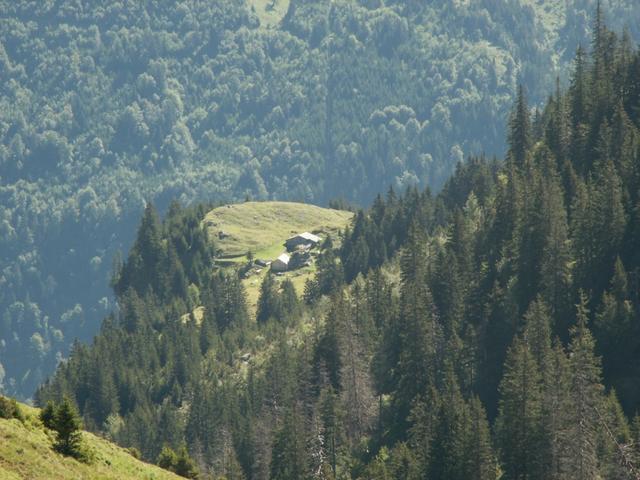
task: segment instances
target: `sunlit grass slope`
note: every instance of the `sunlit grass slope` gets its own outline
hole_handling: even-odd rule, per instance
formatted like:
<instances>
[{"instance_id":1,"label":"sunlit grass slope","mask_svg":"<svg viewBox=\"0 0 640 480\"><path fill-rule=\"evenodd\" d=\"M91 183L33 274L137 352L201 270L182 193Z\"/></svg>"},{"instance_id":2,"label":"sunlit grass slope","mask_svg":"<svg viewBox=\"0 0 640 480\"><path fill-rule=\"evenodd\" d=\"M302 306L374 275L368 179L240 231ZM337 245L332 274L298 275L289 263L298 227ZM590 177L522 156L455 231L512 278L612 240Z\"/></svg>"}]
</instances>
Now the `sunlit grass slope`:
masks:
<instances>
[{"instance_id":1,"label":"sunlit grass slope","mask_svg":"<svg viewBox=\"0 0 640 480\"><path fill-rule=\"evenodd\" d=\"M210 237L215 239L217 246L225 257L242 257L249 251L253 252L255 257L272 260L284 251L283 242L292 235L306 231L319 233L322 238L328 234L334 236L348 225L353 215L351 212L329 209L307 204L288 202L246 202L216 208L205 216L204 224L208 230ZM224 232L225 238L219 239L219 232Z\"/></svg>"},{"instance_id":2,"label":"sunlit grass slope","mask_svg":"<svg viewBox=\"0 0 640 480\"><path fill-rule=\"evenodd\" d=\"M18 420L0 419L0 480L21 480L25 479L36 480L100 480L104 479L123 480L132 479L155 480L176 480L181 478L156 466L150 465L136 459L124 449L92 434L83 431L82 437L94 459L89 465L56 453L52 447L54 438L44 430L38 419L38 410L24 405L19 405L26 418L24 424Z\"/></svg>"}]
</instances>

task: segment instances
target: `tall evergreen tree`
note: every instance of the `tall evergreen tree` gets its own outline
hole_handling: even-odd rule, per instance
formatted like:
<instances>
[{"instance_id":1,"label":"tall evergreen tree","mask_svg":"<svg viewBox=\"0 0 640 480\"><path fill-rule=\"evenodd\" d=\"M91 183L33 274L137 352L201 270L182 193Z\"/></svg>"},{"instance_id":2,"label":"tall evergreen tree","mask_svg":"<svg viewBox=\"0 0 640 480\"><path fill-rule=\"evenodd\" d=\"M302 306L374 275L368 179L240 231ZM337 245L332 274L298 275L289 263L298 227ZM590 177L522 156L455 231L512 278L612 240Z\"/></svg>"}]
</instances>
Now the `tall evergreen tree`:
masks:
<instances>
[{"instance_id":1,"label":"tall evergreen tree","mask_svg":"<svg viewBox=\"0 0 640 480\"><path fill-rule=\"evenodd\" d=\"M263 323L272 318L277 318L280 313L280 300L277 288L278 288L273 275L267 273L262 282L260 289L260 294L258 302L256 318L258 322Z\"/></svg>"},{"instance_id":2,"label":"tall evergreen tree","mask_svg":"<svg viewBox=\"0 0 640 480\"><path fill-rule=\"evenodd\" d=\"M505 470L505 478L516 480L543 479L543 464L542 407L542 384L540 372L534 355L526 341L518 335L509 349L505 363L505 371L500 387L499 417L496 421L497 437Z\"/></svg>"},{"instance_id":3,"label":"tall evergreen tree","mask_svg":"<svg viewBox=\"0 0 640 480\"><path fill-rule=\"evenodd\" d=\"M531 146L531 119L526 97L523 86L519 84L515 106L509 122L509 151L508 155L509 159L519 166L524 165L526 159Z\"/></svg>"},{"instance_id":4,"label":"tall evergreen tree","mask_svg":"<svg viewBox=\"0 0 640 480\"><path fill-rule=\"evenodd\" d=\"M442 345L442 333L429 288L426 283L426 261L423 242L419 241L422 237L414 228L402 254L401 261L402 284L401 289L399 327L400 325L398 363L395 376L396 388L394 396L394 409L397 415L396 428L404 430L406 418L409 414L412 403L417 396L424 393L434 380L434 372L438 371L437 355Z\"/></svg>"},{"instance_id":5,"label":"tall evergreen tree","mask_svg":"<svg viewBox=\"0 0 640 480\"><path fill-rule=\"evenodd\" d=\"M297 479L304 480L310 478L308 455L306 451L306 441L303 427L304 423L303 419L294 407L288 410L285 414L282 425L276 434L273 448L270 478L274 480L284 480Z\"/></svg>"},{"instance_id":6,"label":"tall evergreen tree","mask_svg":"<svg viewBox=\"0 0 640 480\"><path fill-rule=\"evenodd\" d=\"M603 406L603 387L601 383L600 359L595 355L595 342L587 326L588 320L587 298L581 291L579 304L577 306L577 321L575 326L572 330L572 337L569 349L569 366L571 373L570 395L573 406L569 424L570 428L566 439L572 480L591 480L600 476L597 447L598 443L599 420Z\"/></svg>"},{"instance_id":7,"label":"tall evergreen tree","mask_svg":"<svg viewBox=\"0 0 640 480\"><path fill-rule=\"evenodd\" d=\"M79 458L82 456L81 447L81 422L77 410L68 397L65 397L61 403L56 407L53 422L53 427L56 432L56 441L55 446L56 450L65 455L69 455Z\"/></svg>"},{"instance_id":8,"label":"tall evergreen tree","mask_svg":"<svg viewBox=\"0 0 640 480\"><path fill-rule=\"evenodd\" d=\"M453 367L449 364L445 368L442 392L441 404L432 445L427 478L435 480L461 480L465 479L466 456L471 453L466 447L468 424L469 420L467 407L462 397Z\"/></svg>"},{"instance_id":9,"label":"tall evergreen tree","mask_svg":"<svg viewBox=\"0 0 640 480\"><path fill-rule=\"evenodd\" d=\"M543 375L543 426L545 463L544 470L545 479L562 480L567 479L570 472L570 468L566 438L570 428L570 413L572 408L569 389L570 383L569 369L567 357L561 343L556 339L548 358Z\"/></svg>"},{"instance_id":10,"label":"tall evergreen tree","mask_svg":"<svg viewBox=\"0 0 640 480\"><path fill-rule=\"evenodd\" d=\"M488 480L496 480L498 474L497 461L494 454L491 441L490 428L486 417L486 413L479 398L475 396L470 399L468 409L468 418L469 424L465 444L465 455L466 459L463 478L465 479Z\"/></svg>"}]
</instances>

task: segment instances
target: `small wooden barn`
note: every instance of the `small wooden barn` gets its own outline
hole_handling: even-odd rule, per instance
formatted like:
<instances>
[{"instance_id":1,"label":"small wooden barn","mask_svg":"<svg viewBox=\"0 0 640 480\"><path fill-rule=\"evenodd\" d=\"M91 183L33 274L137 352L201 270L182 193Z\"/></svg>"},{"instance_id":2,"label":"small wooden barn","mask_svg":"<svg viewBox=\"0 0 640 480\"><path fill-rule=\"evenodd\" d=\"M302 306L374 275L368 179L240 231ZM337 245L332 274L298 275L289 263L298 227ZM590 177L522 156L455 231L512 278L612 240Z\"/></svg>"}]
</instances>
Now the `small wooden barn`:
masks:
<instances>
[{"instance_id":1,"label":"small wooden barn","mask_svg":"<svg viewBox=\"0 0 640 480\"><path fill-rule=\"evenodd\" d=\"M276 260L271 263L271 270L275 272L282 272L287 271L289 267L290 257L287 253L282 253Z\"/></svg>"}]
</instances>

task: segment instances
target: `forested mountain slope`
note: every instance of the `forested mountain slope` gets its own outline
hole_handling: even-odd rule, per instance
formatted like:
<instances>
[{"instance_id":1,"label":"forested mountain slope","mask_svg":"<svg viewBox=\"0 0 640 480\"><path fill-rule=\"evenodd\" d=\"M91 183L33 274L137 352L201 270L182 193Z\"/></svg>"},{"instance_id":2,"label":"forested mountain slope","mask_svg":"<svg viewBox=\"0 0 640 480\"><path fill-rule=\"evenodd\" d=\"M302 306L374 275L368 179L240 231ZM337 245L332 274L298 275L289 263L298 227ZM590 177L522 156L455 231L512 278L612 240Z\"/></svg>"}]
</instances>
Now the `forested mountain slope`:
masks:
<instances>
[{"instance_id":1,"label":"forested mountain slope","mask_svg":"<svg viewBox=\"0 0 640 480\"><path fill-rule=\"evenodd\" d=\"M640 370L637 360L640 350L640 51L607 29L598 14L591 56L578 52L567 89L558 88L534 117L521 89L510 117L505 161L474 158L460 165L438 195L412 188L400 195L393 189L375 199L370 210L358 212L337 248L327 241L318 259L317 274L299 299L291 285L268 276L262 285L257 323L248 315L242 284L233 270L208 271L209 249L195 220L204 210L173 208L162 223L151 206L146 211L135 243L115 282L121 311L107 319L91 347L77 345L71 357L37 393L38 402L71 394L89 425L153 460L165 443L175 446L186 440L203 473L235 479L399 479L462 480L636 479L640 461ZM202 322L181 322L182 314L197 303L205 307ZM191 237L199 247L189 250L179 248Z\"/></svg>"},{"instance_id":2,"label":"forested mountain slope","mask_svg":"<svg viewBox=\"0 0 640 480\"><path fill-rule=\"evenodd\" d=\"M87 342L96 331L100 318L113 308L107 286L115 251L129 249L135 223L148 199L164 210L176 196L185 204L198 200L228 201L245 198L313 201L320 204L339 196L365 205L390 183L401 189L409 185L439 187L457 162L472 152L503 153L503 126L518 82L524 83L534 104L545 96L557 74L565 79L570 59L579 43L586 45L595 0L513 1L291 1L277 0L273 11L264 10L273 2L251 1L254 10L237 0L149 2L71 0L53 1L0 1L0 273L0 381L5 391L28 398L76 337ZM603 5L617 29L629 25L631 38L638 39L639 12L633 0L604 1Z\"/></svg>"}]
</instances>

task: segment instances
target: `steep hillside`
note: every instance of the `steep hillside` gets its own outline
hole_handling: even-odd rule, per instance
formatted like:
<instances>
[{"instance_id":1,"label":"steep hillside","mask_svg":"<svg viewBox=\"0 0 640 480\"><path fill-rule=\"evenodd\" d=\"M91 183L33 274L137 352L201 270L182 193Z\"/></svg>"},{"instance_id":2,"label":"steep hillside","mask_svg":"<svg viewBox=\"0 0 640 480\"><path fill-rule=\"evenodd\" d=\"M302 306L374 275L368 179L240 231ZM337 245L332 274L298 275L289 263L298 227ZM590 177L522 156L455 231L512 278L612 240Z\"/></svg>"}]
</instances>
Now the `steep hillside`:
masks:
<instances>
[{"instance_id":1,"label":"steep hillside","mask_svg":"<svg viewBox=\"0 0 640 480\"><path fill-rule=\"evenodd\" d=\"M162 445L187 443L201 470L228 478L265 480L322 479L378 480L427 478L434 480L636 479L640 457L640 250L640 50L609 30L599 15L591 55L577 54L568 89L558 88L535 116L520 88L507 134L509 148L504 161L475 157L460 166L439 194L413 188L377 196L369 211L358 211L338 245L323 245L317 253L316 276L306 282L302 299L292 283L267 274L260 283L255 322L248 312L243 267L211 269L211 244L200 225L209 208L172 209L162 222L151 206L146 209L135 243L116 281L120 310L108 319L90 347L77 345L70 359L36 395L40 404L66 393L73 398L91 428L108 434L122 445L139 447L145 459L156 458ZM186 311L204 307L192 321L181 321Z\"/></svg>"},{"instance_id":2,"label":"steep hillside","mask_svg":"<svg viewBox=\"0 0 640 480\"><path fill-rule=\"evenodd\" d=\"M19 405L26 418L24 423L16 419L8 420L0 418L0 477L4 480L19 480L23 479L42 480L135 480L141 479L150 480L169 480L182 478L156 466L144 463L130 455L128 451L88 432L83 432L82 439L94 457L89 465L58 454L52 448L53 438L46 433L37 417L39 410L23 405Z\"/></svg>"},{"instance_id":3,"label":"steep hillside","mask_svg":"<svg viewBox=\"0 0 640 480\"><path fill-rule=\"evenodd\" d=\"M401 189L414 184L439 188L459 161L472 153L501 154L504 150L503 131L518 82L523 82L535 105L545 98L557 75L564 79L577 44L588 45L595 0L544 1L524 0L434 1L294 0L129 2L4 0L0 4L0 221L0 380L3 390L28 398L77 338L88 343L98 330L100 319L114 307L108 287L114 257L131 246L133 229L148 199L164 211L173 197L188 205L197 201L236 201L247 196L256 199L302 200L322 205L339 196L364 206L391 184ZM635 0L601 1L618 30L628 23L631 41L637 41L640 11Z\"/></svg>"}]
</instances>

